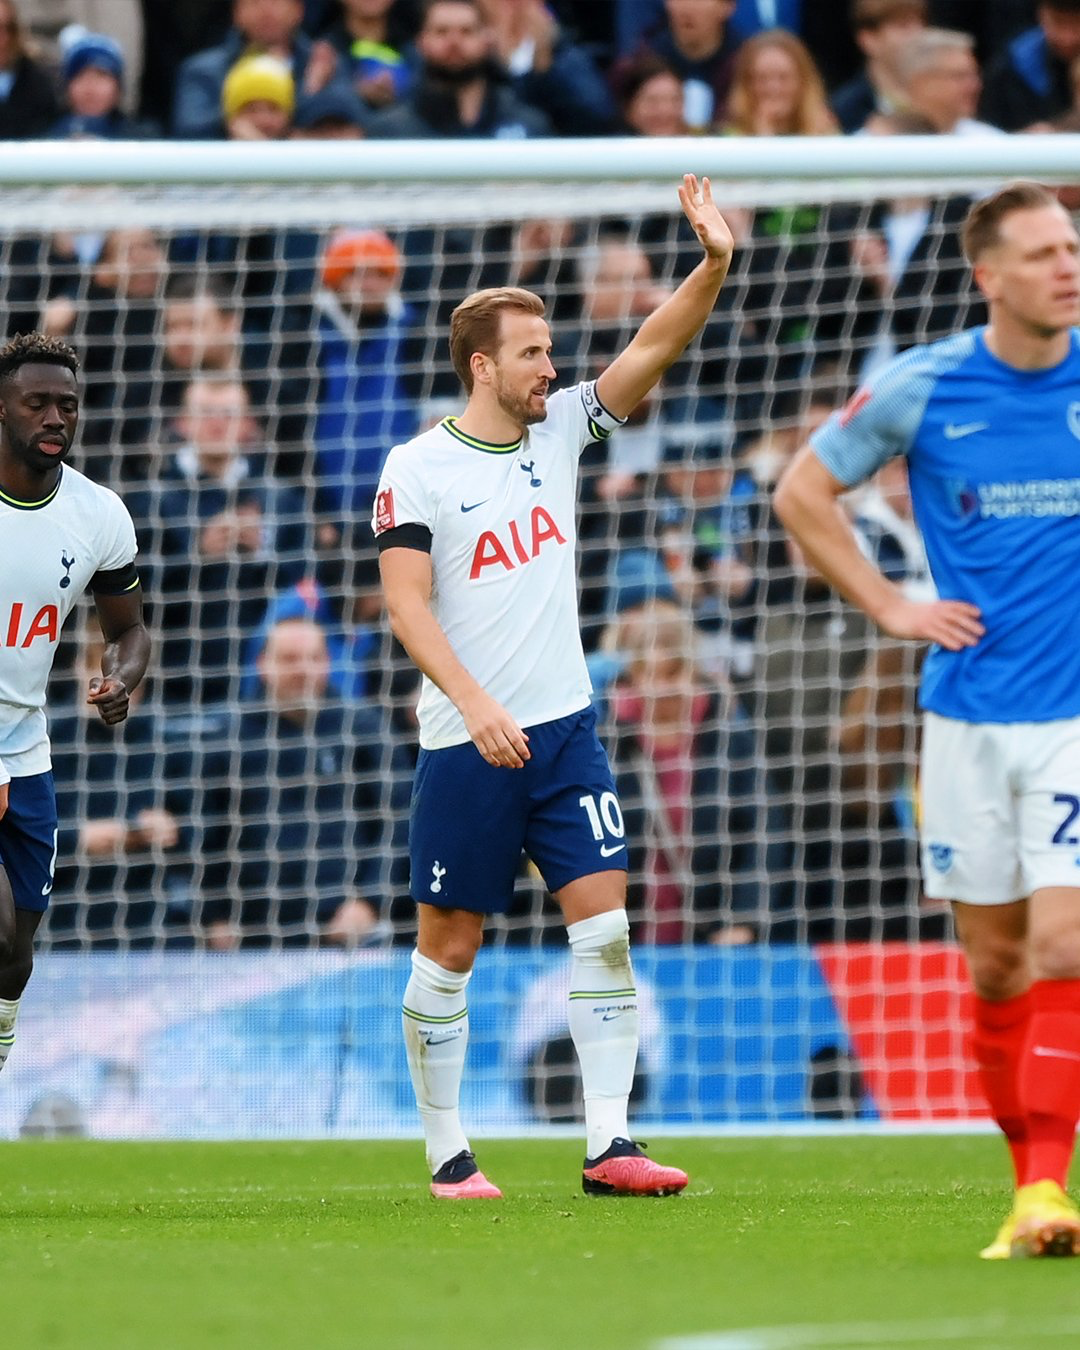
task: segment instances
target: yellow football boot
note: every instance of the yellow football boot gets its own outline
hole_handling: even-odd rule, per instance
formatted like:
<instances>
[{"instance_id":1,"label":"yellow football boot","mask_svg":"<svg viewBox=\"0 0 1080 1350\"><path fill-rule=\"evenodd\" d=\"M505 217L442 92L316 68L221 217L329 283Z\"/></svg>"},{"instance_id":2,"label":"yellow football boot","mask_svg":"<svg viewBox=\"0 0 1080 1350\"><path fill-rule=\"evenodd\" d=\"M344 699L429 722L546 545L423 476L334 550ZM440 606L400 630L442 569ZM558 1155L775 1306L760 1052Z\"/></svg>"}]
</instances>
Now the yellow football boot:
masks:
<instances>
[{"instance_id":1,"label":"yellow football boot","mask_svg":"<svg viewBox=\"0 0 1080 1350\"><path fill-rule=\"evenodd\" d=\"M1007 1260L1011 1258L1012 1252L1012 1244L1016 1221L1015 1208L1009 1213L1001 1225L995 1237L990 1244L983 1248L979 1253L980 1258L986 1260Z\"/></svg>"},{"instance_id":2,"label":"yellow football boot","mask_svg":"<svg viewBox=\"0 0 1080 1350\"><path fill-rule=\"evenodd\" d=\"M1080 1212L1057 1183L1047 1179L1021 1187L1017 1192L1012 1216L1014 1220L1010 1249L1011 1258L1073 1256L1080 1255Z\"/></svg>"}]
</instances>

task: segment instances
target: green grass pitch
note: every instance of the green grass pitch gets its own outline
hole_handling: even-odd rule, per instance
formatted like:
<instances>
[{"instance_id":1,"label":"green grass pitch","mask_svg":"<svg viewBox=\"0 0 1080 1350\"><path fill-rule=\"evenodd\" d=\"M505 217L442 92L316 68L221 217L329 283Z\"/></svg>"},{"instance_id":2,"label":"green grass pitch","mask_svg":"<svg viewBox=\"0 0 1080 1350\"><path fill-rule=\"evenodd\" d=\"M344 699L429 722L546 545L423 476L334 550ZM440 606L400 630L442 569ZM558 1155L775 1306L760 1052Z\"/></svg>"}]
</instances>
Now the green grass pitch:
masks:
<instances>
[{"instance_id":1,"label":"green grass pitch","mask_svg":"<svg viewBox=\"0 0 1080 1350\"><path fill-rule=\"evenodd\" d=\"M4 1148L0 1241L4 1344L15 1350L339 1350L783 1350L787 1347L964 1347L974 1350L1080 1343L1080 1262L1066 1261L984 1263L975 1253L992 1236L1006 1203L1004 1146L990 1136L657 1139L653 1153L689 1169L693 1182L681 1197L659 1200L584 1198L579 1189L580 1146L575 1140L491 1141L478 1146L484 1168L507 1192L504 1202L438 1203L428 1198L419 1143L172 1144L12 1143Z\"/></svg>"}]
</instances>

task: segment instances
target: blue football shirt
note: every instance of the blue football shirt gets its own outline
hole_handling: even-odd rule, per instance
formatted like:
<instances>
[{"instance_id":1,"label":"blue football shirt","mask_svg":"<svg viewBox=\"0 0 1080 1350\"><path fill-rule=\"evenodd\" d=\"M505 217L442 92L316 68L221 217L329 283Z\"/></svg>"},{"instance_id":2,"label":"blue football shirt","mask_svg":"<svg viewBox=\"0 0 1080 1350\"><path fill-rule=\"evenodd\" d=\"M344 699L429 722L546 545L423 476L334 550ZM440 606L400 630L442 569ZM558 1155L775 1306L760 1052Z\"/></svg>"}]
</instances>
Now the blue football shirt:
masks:
<instances>
[{"instance_id":1,"label":"blue football shirt","mask_svg":"<svg viewBox=\"0 0 1080 1350\"><path fill-rule=\"evenodd\" d=\"M924 665L920 701L927 710L964 721L1005 723L1053 720L1080 715L1080 331L1073 331L1069 355L1056 367L1032 371L1019 370L997 359L987 347L983 328L906 352L889 364L810 440L817 458L841 483L856 485L896 454L907 457L915 517L924 537L932 574L941 598L969 601L979 607L987 633L974 647L955 652L932 646Z\"/></svg>"}]
</instances>

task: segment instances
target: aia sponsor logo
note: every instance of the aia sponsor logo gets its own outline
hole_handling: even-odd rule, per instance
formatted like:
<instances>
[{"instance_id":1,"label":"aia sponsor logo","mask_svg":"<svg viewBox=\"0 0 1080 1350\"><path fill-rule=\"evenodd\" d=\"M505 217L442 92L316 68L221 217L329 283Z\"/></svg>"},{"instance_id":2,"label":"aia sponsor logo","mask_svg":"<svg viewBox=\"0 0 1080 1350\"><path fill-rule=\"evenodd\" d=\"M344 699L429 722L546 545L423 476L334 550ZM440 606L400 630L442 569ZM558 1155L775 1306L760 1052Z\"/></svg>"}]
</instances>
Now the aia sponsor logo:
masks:
<instances>
[{"instance_id":1,"label":"aia sponsor logo","mask_svg":"<svg viewBox=\"0 0 1080 1350\"><path fill-rule=\"evenodd\" d=\"M375 533L379 534L394 527L395 523L393 495L392 487L378 492L376 500L375 525Z\"/></svg>"},{"instance_id":2,"label":"aia sponsor logo","mask_svg":"<svg viewBox=\"0 0 1080 1350\"><path fill-rule=\"evenodd\" d=\"M841 427L847 427L862 408L871 400L871 389L864 387L858 391L848 402L841 412L839 421Z\"/></svg>"},{"instance_id":3,"label":"aia sponsor logo","mask_svg":"<svg viewBox=\"0 0 1080 1350\"><path fill-rule=\"evenodd\" d=\"M0 645L9 648L29 648L40 637L51 643L57 643L59 628L59 618L57 606L49 603L41 608L31 617L23 602L13 602L4 622L0 622Z\"/></svg>"},{"instance_id":4,"label":"aia sponsor logo","mask_svg":"<svg viewBox=\"0 0 1080 1350\"><path fill-rule=\"evenodd\" d=\"M537 557L545 543L551 542L557 545L565 545L567 541L550 515L542 506L532 508L527 526L523 527L515 520L511 520L500 532L485 530L479 537L475 546L470 571L470 579L475 580L482 576L485 568L496 567L508 572L527 564Z\"/></svg>"}]
</instances>

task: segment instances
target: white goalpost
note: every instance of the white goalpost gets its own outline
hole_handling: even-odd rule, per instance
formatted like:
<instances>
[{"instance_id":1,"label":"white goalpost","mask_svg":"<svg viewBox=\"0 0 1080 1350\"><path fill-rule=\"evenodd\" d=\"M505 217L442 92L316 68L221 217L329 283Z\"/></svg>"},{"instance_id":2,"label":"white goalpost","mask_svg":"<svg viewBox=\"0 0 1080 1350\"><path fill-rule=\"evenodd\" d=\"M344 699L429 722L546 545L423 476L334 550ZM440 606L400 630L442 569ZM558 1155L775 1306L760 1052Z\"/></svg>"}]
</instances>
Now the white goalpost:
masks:
<instances>
[{"instance_id":1,"label":"white goalpost","mask_svg":"<svg viewBox=\"0 0 1080 1350\"><path fill-rule=\"evenodd\" d=\"M699 255L674 193L683 171L707 176L737 235L737 254L712 322L622 433L583 455L579 531L583 638L631 844L630 909L644 1010L637 1116L652 1129L958 1127L985 1114L966 1047L967 985L946 912L923 898L916 858L919 650L887 641L822 585L789 546L770 508L770 489L790 454L890 354L982 320L958 238L969 202L1014 177L1070 188L1080 182L1080 135L1036 136L233 144L67 142L10 144L0 149L0 306L6 338L39 328L70 341L83 363L84 409L76 466L120 492L135 517L156 665L124 734L109 738L83 715L78 694L99 648L89 611L72 616L53 675L50 716L61 818L55 891L0 1099L0 1134L17 1135L59 1099L87 1133L128 1137L374 1137L415 1131L397 1018L412 935L405 843L414 741L415 680L381 613L369 512L379 461L392 444L455 410L460 397L445 343L450 310L482 285L526 285L546 300L562 382L593 377ZM565 1014L566 938L536 872L524 858L511 912L495 919L470 992L472 1032L465 1112L478 1133L527 1132L574 1120L579 1111ZM901 473L893 466L847 502L863 547L892 578L922 594L931 583ZM328 671L318 732L294 733L266 666L281 626L302 622L318 631ZM679 678L694 690L689 721L666 725L648 693L652 678Z\"/></svg>"}]
</instances>

